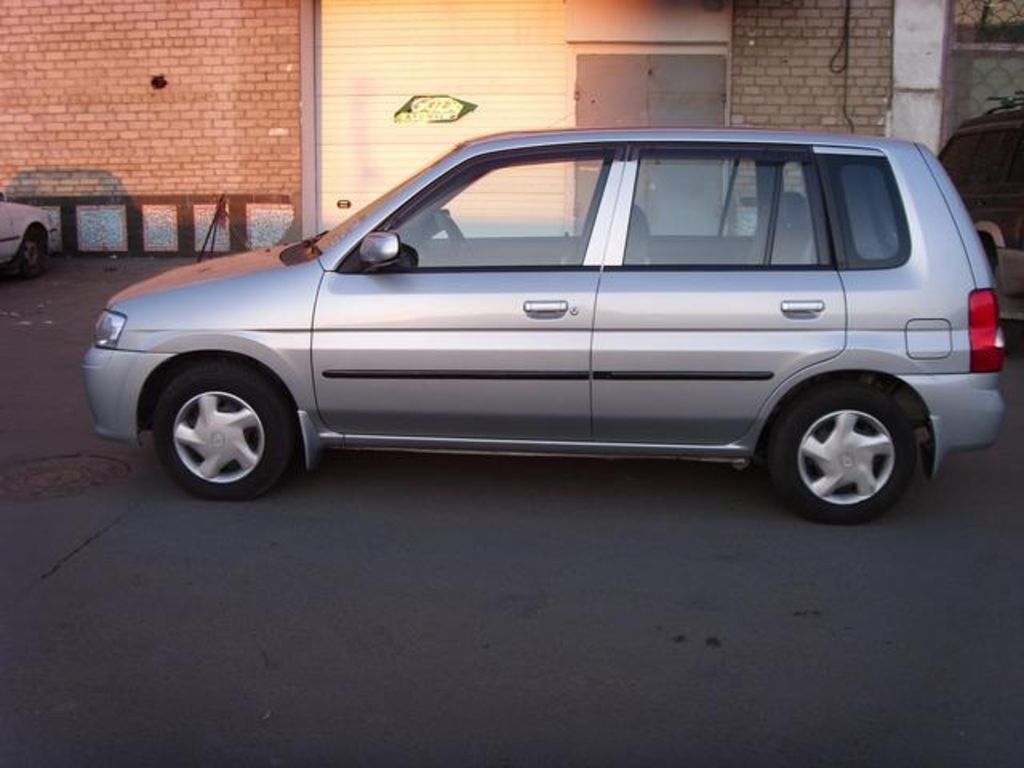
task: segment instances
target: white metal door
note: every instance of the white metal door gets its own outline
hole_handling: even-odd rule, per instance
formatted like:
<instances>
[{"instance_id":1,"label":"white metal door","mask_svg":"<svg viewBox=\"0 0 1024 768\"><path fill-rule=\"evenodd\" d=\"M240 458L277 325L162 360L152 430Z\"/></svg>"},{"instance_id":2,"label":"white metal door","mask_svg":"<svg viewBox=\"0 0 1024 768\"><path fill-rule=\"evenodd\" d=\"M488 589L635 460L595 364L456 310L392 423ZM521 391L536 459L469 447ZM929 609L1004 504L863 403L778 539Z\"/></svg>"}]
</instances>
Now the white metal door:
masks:
<instances>
[{"instance_id":1,"label":"white metal door","mask_svg":"<svg viewBox=\"0 0 1024 768\"><path fill-rule=\"evenodd\" d=\"M323 0L320 9L318 92L319 222L321 230L338 222L461 141L488 133L573 124L563 0L423 0L395 3L372 0ZM416 95L448 95L477 105L475 110L453 123L396 124L393 114ZM350 209L338 209L338 200L351 201Z\"/></svg>"}]
</instances>

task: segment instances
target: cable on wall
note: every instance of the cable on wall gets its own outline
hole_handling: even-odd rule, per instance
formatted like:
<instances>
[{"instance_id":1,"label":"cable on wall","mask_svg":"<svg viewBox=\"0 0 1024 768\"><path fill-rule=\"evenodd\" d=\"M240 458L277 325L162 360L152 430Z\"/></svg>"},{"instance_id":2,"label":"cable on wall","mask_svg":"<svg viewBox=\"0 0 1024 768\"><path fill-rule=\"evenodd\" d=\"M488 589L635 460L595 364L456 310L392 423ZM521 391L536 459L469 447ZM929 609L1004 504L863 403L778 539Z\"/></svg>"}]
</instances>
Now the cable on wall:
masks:
<instances>
[{"instance_id":1,"label":"cable on wall","mask_svg":"<svg viewBox=\"0 0 1024 768\"><path fill-rule=\"evenodd\" d=\"M842 74L843 78L841 107L843 116L851 133L856 130L848 109L849 79L850 41L851 35L851 0L845 0L842 36L840 42L829 63L829 70L834 74Z\"/></svg>"}]
</instances>

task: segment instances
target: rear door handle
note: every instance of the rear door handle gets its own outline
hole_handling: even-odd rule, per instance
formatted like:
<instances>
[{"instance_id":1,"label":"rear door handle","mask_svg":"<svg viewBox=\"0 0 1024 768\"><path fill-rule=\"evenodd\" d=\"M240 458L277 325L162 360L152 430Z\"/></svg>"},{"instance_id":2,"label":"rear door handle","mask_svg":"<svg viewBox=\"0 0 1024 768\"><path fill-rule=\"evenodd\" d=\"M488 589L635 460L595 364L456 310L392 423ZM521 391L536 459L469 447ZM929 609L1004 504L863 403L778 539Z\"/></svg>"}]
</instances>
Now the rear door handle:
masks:
<instances>
[{"instance_id":1,"label":"rear door handle","mask_svg":"<svg viewBox=\"0 0 1024 768\"><path fill-rule=\"evenodd\" d=\"M523 307L525 314L532 318L539 319L556 319L565 315L569 308L568 302L564 300L529 300L524 302Z\"/></svg>"},{"instance_id":2,"label":"rear door handle","mask_svg":"<svg viewBox=\"0 0 1024 768\"><path fill-rule=\"evenodd\" d=\"M784 300L781 304L781 311L785 316L796 319L805 318L803 319L818 317L825 309L825 302L821 300Z\"/></svg>"}]
</instances>

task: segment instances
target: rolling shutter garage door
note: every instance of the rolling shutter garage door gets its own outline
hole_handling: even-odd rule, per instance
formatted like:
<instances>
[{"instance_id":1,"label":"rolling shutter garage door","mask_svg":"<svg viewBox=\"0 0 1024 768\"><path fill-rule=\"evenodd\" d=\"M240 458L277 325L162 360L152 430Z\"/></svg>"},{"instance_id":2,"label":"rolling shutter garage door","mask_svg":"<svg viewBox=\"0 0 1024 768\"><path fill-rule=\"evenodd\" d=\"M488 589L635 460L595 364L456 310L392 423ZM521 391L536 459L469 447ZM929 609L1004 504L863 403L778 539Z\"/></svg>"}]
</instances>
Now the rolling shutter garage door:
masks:
<instances>
[{"instance_id":1,"label":"rolling shutter garage door","mask_svg":"<svg viewBox=\"0 0 1024 768\"><path fill-rule=\"evenodd\" d=\"M567 126L574 123L571 93L572 65L566 40L563 0L399 0L322 0L320 9L319 136L320 225L330 227L462 140L499 131ZM414 95L445 94L476 104L477 109L454 123L397 124L393 114ZM350 212L337 208L339 198L352 201Z\"/></svg>"}]
</instances>

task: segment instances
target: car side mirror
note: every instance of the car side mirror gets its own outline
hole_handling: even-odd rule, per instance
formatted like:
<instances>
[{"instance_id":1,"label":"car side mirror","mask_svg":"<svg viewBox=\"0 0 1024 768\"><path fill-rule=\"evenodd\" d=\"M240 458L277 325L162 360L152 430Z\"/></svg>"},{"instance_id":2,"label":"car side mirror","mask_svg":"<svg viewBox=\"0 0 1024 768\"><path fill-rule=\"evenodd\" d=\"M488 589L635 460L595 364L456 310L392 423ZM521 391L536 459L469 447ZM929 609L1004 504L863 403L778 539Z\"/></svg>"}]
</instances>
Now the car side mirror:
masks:
<instances>
[{"instance_id":1,"label":"car side mirror","mask_svg":"<svg viewBox=\"0 0 1024 768\"><path fill-rule=\"evenodd\" d=\"M360 245L359 252L361 261L366 265L372 267L381 267L397 259L400 253L400 241L398 235L393 232L382 231L368 233Z\"/></svg>"}]
</instances>

